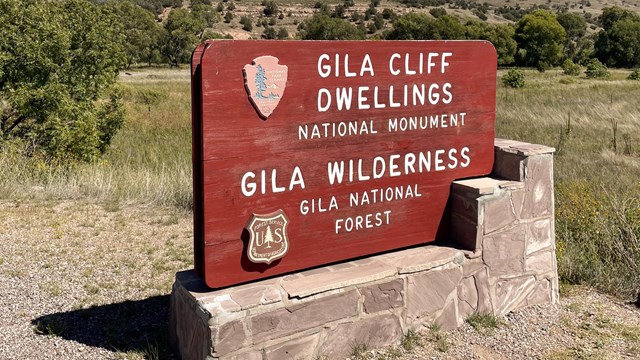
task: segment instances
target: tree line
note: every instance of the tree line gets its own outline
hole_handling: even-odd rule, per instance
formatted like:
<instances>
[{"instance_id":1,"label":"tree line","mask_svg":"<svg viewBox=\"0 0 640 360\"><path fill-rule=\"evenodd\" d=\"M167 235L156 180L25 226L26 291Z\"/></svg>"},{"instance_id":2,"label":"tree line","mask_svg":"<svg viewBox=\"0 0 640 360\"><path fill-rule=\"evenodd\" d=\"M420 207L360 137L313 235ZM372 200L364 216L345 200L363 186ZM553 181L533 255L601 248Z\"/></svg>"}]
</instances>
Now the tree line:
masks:
<instances>
[{"instance_id":1,"label":"tree line","mask_svg":"<svg viewBox=\"0 0 640 360\"><path fill-rule=\"evenodd\" d=\"M588 35L586 18L579 14L566 11L555 12L545 9L537 9L522 15L515 24L489 24L476 18L465 22L448 14L444 8L433 8L427 13L412 12L401 16L391 16L391 28L368 37L371 38L393 40L489 40L497 49L499 65L506 66L511 65L535 67L542 71L568 60L574 63L585 65L595 58L607 66L618 67L640 67L640 17L637 13L617 7L603 8L603 13L595 20L602 30ZM350 23L334 11L322 9L300 24L298 36L303 39L327 40L350 39L367 39L367 28L362 22ZM373 16L382 18L385 14L376 12Z\"/></svg>"}]
</instances>

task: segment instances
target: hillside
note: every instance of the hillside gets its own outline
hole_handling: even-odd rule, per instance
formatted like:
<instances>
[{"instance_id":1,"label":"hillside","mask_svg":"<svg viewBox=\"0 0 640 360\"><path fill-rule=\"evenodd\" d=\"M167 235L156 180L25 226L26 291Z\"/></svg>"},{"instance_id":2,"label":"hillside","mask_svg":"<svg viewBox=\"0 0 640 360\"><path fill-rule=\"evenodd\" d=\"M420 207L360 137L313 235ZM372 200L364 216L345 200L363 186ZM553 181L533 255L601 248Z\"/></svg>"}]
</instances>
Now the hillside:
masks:
<instances>
[{"instance_id":1,"label":"hillside","mask_svg":"<svg viewBox=\"0 0 640 360\"><path fill-rule=\"evenodd\" d=\"M424 12L428 13L431 8L441 7L446 9L447 13L456 17L463 21L483 18L478 16L478 10L486 15L488 23L513 23L513 17L509 15L509 8L526 10L538 7L545 7L554 10L566 9L567 11L582 14L590 22L590 32L598 29L594 20L601 14L604 7L617 6L631 11L640 12L640 1L615 0L611 1L597 0L573 0L563 1L527 0L523 1L509 0L472 1L462 0L441 0L447 3L441 6L409 7L399 1L387 0L381 0L377 10L381 12L385 9L391 9L395 14L400 15L412 12ZM239 21L243 15L251 18L254 23L258 23L264 18L263 13L264 7L261 0L242 0L236 1L226 0L225 5L225 11L231 3L236 8L232 11L234 18L228 23L221 21L215 24L212 29L217 32L230 35L235 39L260 39L264 28L255 25L251 31L244 31ZM276 20L276 27L282 27L286 28L291 37L295 37L297 26L300 22L314 13L315 0L283 0L276 2L284 18ZM344 17L355 23L351 18L354 12L364 14L369 6L370 2L357 0L354 6L346 10ZM331 6L343 3L339 1L331 0L325 2ZM386 19L384 29L389 29L392 25ZM211 5L217 7L217 2ZM164 16L169 12L165 11ZM186 1L183 6L187 6Z\"/></svg>"}]
</instances>

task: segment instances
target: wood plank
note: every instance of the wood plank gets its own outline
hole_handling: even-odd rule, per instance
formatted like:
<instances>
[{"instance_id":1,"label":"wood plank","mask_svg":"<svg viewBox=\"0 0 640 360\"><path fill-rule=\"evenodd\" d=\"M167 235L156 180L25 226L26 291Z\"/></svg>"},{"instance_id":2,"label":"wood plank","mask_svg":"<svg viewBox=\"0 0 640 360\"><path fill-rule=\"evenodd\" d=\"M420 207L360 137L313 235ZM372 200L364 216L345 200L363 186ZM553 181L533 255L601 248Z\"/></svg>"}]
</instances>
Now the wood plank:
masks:
<instances>
[{"instance_id":1,"label":"wood plank","mask_svg":"<svg viewBox=\"0 0 640 360\"><path fill-rule=\"evenodd\" d=\"M324 42L290 41L211 41L203 51L199 65L202 84L192 92L200 99L201 115L194 110L194 139L201 141L197 159L194 155L194 182L199 182L193 201L202 213L195 222L200 227L195 244L204 250L195 256L204 266L204 279L210 287L216 288L398 248L429 242L446 237L449 188L452 180L489 174L493 164L496 75L496 54L490 43L481 41L384 41L369 42L337 41ZM282 209L289 220L287 228L289 248L284 257L269 264L250 262L246 256L248 233L244 228L253 213L266 214ZM277 106L266 120L254 107L245 88L243 68L259 56L271 55L288 67L286 86ZM346 166L343 181L331 183L328 168L342 163ZM338 109L336 91L352 91L351 107ZM379 189L395 194L373 203L372 194ZM349 230L349 222L357 223L362 218L362 228ZM254 192L250 181L242 187L242 178L257 180ZM349 179L349 164L354 163L353 180ZM306 203L317 205L306 214ZM413 122L418 128L401 131ZM327 66L332 66L330 75L324 77ZM332 105L324 109L330 94ZM369 203L362 202L362 197L369 195ZM358 102L358 92L367 97ZM262 192L262 172L266 183ZM430 103L429 87L434 90ZM357 193L360 202L352 201ZM338 59L338 76L334 65ZM275 193L271 176L275 176ZM336 205L329 210L332 199Z\"/></svg>"}]
</instances>

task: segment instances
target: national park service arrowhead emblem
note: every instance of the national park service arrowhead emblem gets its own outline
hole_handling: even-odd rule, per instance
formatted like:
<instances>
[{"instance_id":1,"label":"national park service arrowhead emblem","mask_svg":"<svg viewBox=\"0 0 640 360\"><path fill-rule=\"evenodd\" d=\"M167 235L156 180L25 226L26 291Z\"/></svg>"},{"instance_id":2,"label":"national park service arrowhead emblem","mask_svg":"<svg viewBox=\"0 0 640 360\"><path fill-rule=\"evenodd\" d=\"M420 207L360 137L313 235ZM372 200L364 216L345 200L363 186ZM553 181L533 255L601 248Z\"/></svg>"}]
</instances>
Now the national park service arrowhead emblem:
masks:
<instances>
[{"instance_id":1,"label":"national park service arrowhead emblem","mask_svg":"<svg viewBox=\"0 0 640 360\"><path fill-rule=\"evenodd\" d=\"M289 247L287 233L288 218L281 209L269 214L253 214L246 227L250 234L247 250L247 255L250 261L256 263L264 263L268 264L285 256Z\"/></svg>"},{"instance_id":2,"label":"national park service arrowhead emblem","mask_svg":"<svg viewBox=\"0 0 640 360\"><path fill-rule=\"evenodd\" d=\"M279 59L273 56L268 55L258 57L253 60L252 64L245 65L243 69L245 85L250 101L258 113L263 119L267 119L273 112L278 105L284 93L287 81L288 71L288 66L278 64Z\"/></svg>"}]
</instances>

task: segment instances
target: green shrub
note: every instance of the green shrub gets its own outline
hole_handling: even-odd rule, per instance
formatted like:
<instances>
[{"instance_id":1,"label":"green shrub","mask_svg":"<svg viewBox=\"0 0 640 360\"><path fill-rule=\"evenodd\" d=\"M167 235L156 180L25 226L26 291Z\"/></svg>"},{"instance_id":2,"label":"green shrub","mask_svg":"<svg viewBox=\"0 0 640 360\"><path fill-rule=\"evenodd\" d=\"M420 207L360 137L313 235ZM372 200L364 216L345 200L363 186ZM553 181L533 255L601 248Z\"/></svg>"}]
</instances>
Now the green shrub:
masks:
<instances>
[{"instance_id":1,"label":"green shrub","mask_svg":"<svg viewBox=\"0 0 640 360\"><path fill-rule=\"evenodd\" d=\"M253 26L252 21L248 16L242 16L239 21L242 26L242 29L249 32L253 30Z\"/></svg>"},{"instance_id":2,"label":"green shrub","mask_svg":"<svg viewBox=\"0 0 640 360\"><path fill-rule=\"evenodd\" d=\"M610 79L611 75L606 66L597 59L592 59L587 62L585 74L587 78L596 79Z\"/></svg>"},{"instance_id":3,"label":"green shrub","mask_svg":"<svg viewBox=\"0 0 640 360\"><path fill-rule=\"evenodd\" d=\"M514 69L510 69L502 78L502 82L505 86L515 88L522 88L525 84L525 78L523 70Z\"/></svg>"},{"instance_id":4,"label":"green shrub","mask_svg":"<svg viewBox=\"0 0 640 360\"><path fill-rule=\"evenodd\" d=\"M557 184L556 189L556 248L559 275L563 281L578 284L587 284L607 292L623 296L634 296L640 289L640 226L640 200L637 196L638 189L630 189L628 194L614 195L585 180L578 180Z\"/></svg>"},{"instance_id":5,"label":"green shrub","mask_svg":"<svg viewBox=\"0 0 640 360\"><path fill-rule=\"evenodd\" d=\"M637 68L632 71L632 73L626 78L629 80L640 80L640 68Z\"/></svg>"},{"instance_id":6,"label":"green shrub","mask_svg":"<svg viewBox=\"0 0 640 360\"><path fill-rule=\"evenodd\" d=\"M576 76L580 75L581 69L580 65L576 64L570 59L566 59L563 63L562 65L563 73L566 75L572 76Z\"/></svg>"}]
</instances>

